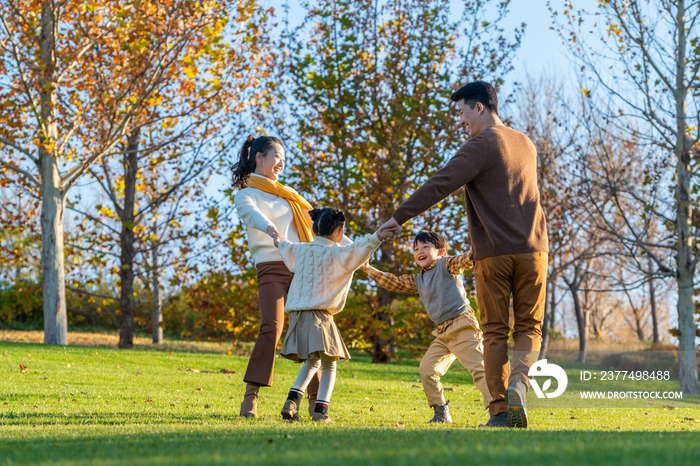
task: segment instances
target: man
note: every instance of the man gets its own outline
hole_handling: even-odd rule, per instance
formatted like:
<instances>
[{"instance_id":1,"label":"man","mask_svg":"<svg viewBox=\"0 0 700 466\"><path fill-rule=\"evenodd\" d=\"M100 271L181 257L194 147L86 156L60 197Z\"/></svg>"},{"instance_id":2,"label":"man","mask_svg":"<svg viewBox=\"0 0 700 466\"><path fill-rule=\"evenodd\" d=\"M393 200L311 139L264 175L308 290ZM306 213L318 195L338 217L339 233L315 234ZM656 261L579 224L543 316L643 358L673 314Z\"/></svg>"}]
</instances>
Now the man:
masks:
<instances>
[{"instance_id":1,"label":"man","mask_svg":"<svg viewBox=\"0 0 700 466\"><path fill-rule=\"evenodd\" d=\"M379 234L396 238L405 222L427 210L463 186L466 192L466 210L473 253L476 290L484 334L484 359L486 380L491 395L489 427L527 427L526 393L529 388L528 370L537 358L540 347L548 262L548 242L545 217L539 201L537 182L537 156L535 147L527 136L504 125L498 116L496 90L489 84L481 80L464 85L450 97L458 105L461 123L468 129L471 137L457 152L453 158L395 211L390 220L380 227ZM510 329L509 308L511 293L513 297L513 336L514 344L513 369L509 376L508 351L507 343Z\"/></svg>"}]
</instances>

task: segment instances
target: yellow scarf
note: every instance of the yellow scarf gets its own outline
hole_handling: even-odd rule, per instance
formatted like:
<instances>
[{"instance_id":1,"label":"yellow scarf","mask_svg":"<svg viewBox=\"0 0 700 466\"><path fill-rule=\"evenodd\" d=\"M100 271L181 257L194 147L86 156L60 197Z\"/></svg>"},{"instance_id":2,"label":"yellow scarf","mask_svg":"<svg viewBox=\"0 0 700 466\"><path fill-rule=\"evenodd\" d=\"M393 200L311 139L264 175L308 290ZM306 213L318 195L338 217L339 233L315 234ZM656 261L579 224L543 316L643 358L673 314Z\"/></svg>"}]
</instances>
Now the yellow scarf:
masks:
<instances>
[{"instance_id":1,"label":"yellow scarf","mask_svg":"<svg viewBox=\"0 0 700 466\"><path fill-rule=\"evenodd\" d=\"M247 181L247 187L258 189L262 191L282 197L288 201L292 209L295 224L297 228L299 236L301 242L312 242L314 238L312 227L313 223L308 212L313 208L308 201L291 189L279 183L262 176L250 176Z\"/></svg>"}]
</instances>

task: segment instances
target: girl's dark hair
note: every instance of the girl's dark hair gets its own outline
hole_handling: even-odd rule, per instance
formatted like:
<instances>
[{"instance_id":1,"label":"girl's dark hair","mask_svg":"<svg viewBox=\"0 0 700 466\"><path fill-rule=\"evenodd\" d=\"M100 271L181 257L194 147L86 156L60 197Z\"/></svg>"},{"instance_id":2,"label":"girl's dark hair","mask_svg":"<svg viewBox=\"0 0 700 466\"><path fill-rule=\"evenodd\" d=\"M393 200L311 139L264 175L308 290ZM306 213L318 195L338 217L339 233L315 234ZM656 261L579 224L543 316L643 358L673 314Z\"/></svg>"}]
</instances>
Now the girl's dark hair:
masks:
<instances>
[{"instance_id":1,"label":"girl's dark hair","mask_svg":"<svg viewBox=\"0 0 700 466\"><path fill-rule=\"evenodd\" d=\"M256 166L256 155L259 151L263 155L275 144L282 146L282 142L277 138L269 136L261 136L256 138L250 134L239 153L239 161L232 166L233 180L233 184L234 188L245 188L250 174L255 172Z\"/></svg>"},{"instance_id":2,"label":"girl's dark hair","mask_svg":"<svg viewBox=\"0 0 700 466\"><path fill-rule=\"evenodd\" d=\"M322 236L327 236L331 234L339 227L345 224L346 219L342 210L335 208L316 208L308 212L314 222L312 227L314 234Z\"/></svg>"},{"instance_id":3,"label":"girl's dark hair","mask_svg":"<svg viewBox=\"0 0 700 466\"><path fill-rule=\"evenodd\" d=\"M443 236L438 233L424 230L417 234L414 240L414 248L419 243L423 243L425 244L430 243L438 249L444 248L446 251L449 249L449 245L447 241Z\"/></svg>"}]
</instances>

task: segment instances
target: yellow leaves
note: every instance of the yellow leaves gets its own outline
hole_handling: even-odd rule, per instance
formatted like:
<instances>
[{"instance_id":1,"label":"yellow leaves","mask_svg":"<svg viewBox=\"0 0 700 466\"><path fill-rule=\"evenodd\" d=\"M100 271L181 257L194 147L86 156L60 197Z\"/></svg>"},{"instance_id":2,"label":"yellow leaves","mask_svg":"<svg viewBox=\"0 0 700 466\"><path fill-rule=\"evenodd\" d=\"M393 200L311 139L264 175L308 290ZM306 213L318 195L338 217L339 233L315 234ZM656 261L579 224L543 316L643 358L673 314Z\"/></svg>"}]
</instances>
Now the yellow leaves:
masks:
<instances>
[{"instance_id":1,"label":"yellow leaves","mask_svg":"<svg viewBox=\"0 0 700 466\"><path fill-rule=\"evenodd\" d=\"M590 90L589 90L585 88L581 89L582 93L586 96L585 97L589 98L591 97Z\"/></svg>"},{"instance_id":2,"label":"yellow leaves","mask_svg":"<svg viewBox=\"0 0 700 466\"><path fill-rule=\"evenodd\" d=\"M187 67L183 69L183 71L187 76L188 78L193 79L195 78L197 73L195 68Z\"/></svg>"},{"instance_id":3,"label":"yellow leaves","mask_svg":"<svg viewBox=\"0 0 700 466\"><path fill-rule=\"evenodd\" d=\"M104 215L110 218L115 218L115 214L111 208L100 205L96 206L96 207L98 211L101 215Z\"/></svg>"}]
</instances>

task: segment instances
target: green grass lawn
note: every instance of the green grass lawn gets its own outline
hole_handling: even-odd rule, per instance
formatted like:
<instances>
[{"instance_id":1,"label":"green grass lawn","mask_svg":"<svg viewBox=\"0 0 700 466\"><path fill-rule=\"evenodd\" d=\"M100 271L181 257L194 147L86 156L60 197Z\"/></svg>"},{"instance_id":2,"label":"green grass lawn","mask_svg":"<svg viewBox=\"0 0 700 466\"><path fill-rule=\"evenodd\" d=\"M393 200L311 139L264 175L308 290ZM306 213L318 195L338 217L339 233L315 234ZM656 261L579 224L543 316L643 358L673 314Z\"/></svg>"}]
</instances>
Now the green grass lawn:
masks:
<instances>
[{"instance_id":1,"label":"green grass lawn","mask_svg":"<svg viewBox=\"0 0 700 466\"><path fill-rule=\"evenodd\" d=\"M100 348L62 347L0 342L0 464L140 465L145 464L300 464L304 465L465 464L641 464L697 464L700 460L700 410L697 397L671 403L679 409L657 407L626 409L531 409L529 430L484 429L476 426L488 418L468 373L457 362L444 378L451 404L454 425L426 426L432 414L418 382L417 361L375 366L359 354L350 363L340 363L331 409L332 425L317 425L307 421L285 425L278 413L300 366L278 358L274 387L261 390L258 421L238 418L246 358L235 356L154 351L128 351ZM218 373L223 369L235 370L235 374ZM20 363L28 368L21 373Z\"/></svg>"}]
</instances>

